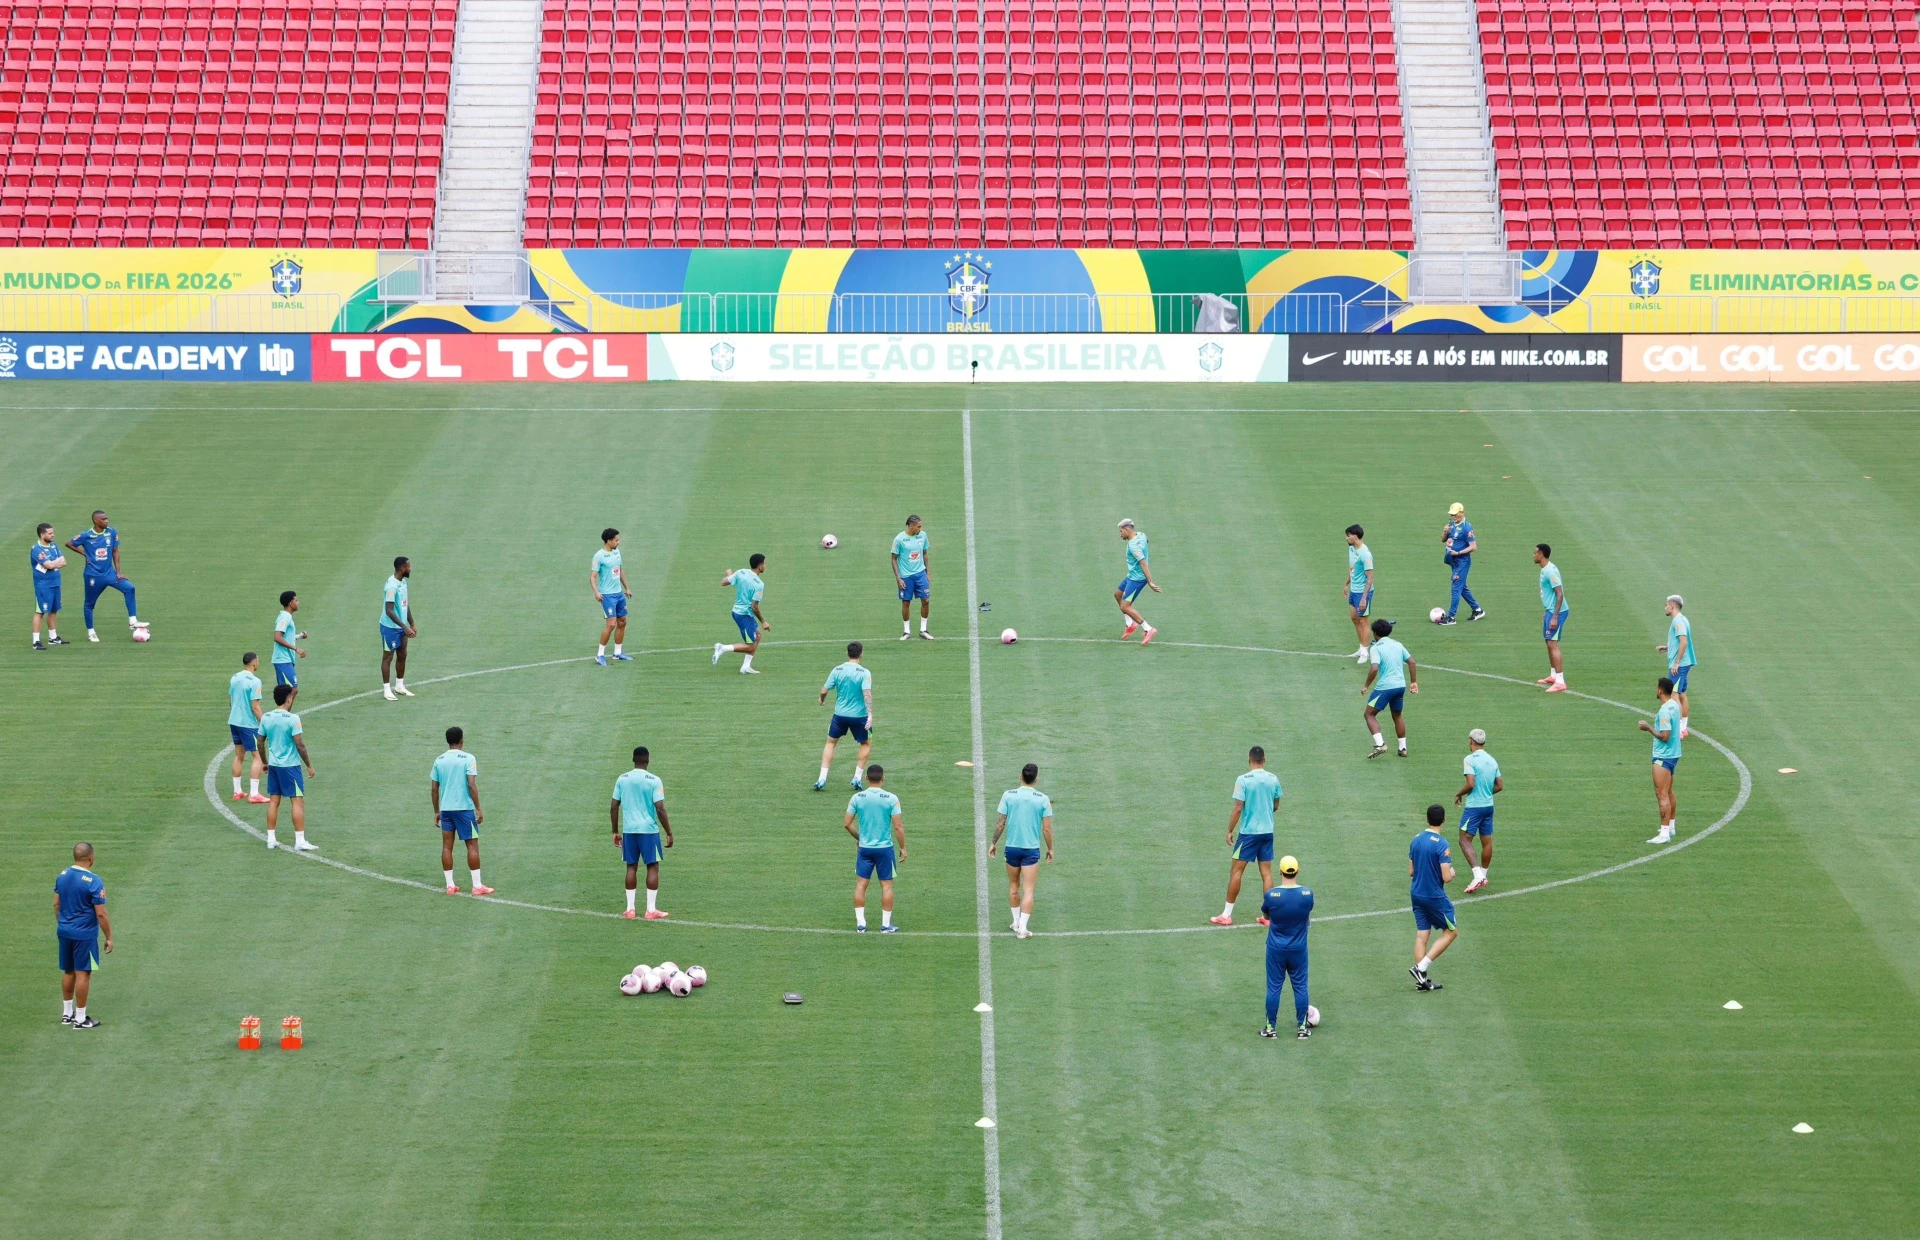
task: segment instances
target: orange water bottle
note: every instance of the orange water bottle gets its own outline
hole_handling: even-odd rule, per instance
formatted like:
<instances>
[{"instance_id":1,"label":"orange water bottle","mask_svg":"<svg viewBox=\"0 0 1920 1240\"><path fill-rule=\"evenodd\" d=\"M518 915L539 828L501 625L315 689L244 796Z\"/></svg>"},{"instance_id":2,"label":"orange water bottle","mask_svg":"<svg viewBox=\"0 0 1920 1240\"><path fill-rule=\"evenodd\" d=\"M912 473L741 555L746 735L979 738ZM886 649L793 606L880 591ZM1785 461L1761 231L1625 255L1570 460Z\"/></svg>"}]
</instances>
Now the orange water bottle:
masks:
<instances>
[{"instance_id":1,"label":"orange water bottle","mask_svg":"<svg viewBox=\"0 0 1920 1240\"><path fill-rule=\"evenodd\" d=\"M283 1018L280 1046L284 1050L296 1050L301 1048L303 1043L302 1021L298 1015L290 1015Z\"/></svg>"},{"instance_id":2,"label":"orange water bottle","mask_svg":"<svg viewBox=\"0 0 1920 1240\"><path fill-rule=\"evenodd\" d=\"M260 1036L260 1018L254 1015L247 1015L242 1018L237 1048L247 1051L259 1049L261 1045Z\"/></svg>"}]
</instances>

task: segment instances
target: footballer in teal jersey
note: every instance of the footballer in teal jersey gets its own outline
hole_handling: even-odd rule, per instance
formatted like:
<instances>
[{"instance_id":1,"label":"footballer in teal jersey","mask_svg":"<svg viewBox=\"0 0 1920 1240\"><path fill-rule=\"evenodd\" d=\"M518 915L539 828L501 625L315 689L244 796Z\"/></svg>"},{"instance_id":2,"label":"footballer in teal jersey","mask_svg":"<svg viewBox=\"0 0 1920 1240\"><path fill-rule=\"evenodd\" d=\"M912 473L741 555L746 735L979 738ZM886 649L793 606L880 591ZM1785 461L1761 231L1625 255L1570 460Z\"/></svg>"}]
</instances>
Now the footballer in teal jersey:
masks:
<instances>
[{"instance_id":1,"label":"footballer in teal jersey","mask_svg":"<svg viewBox=\"0 0 1920 1240\"><path fill-rule=\"evenodd\" d=\"M447 729L445 735L449 749L434 761L430 773L430 795L435 825L441 833L443 874L447 895L457 894L459 889L455 881L453 845L456 838L465 842L467 862L471 874L472 894L479 896L491 895L494 889L485 885L482 877L478 828L484 821L477 780L477 760L464 749L464 733L462 727L454 726Z\"/></svg>"},{"instance_id":2,"label":"footballer in teal jersey","mask_svg":"<svg viewBox=\"0 0 1920 1240\"><path fill-rule=\"evenodd\" d=\"M712 661L715 665L729 652L745 655L740 670L742 674L758 674L752 665L763 630L770 630L771 626L762 613L760 603L765 587L761 576L766 564L766 555L756 553L751 556L748 567L729 571L723 578L723 584L732 587L735 593L731 614L742 639L739 644L715 643Z\"/></svg>"},{"instance_id":3,"label":"footballer in teal jersey","mask_svg":"<svg viewBox=\"0 0 1920 1240\"><path fill-rule=\"evenodd\" d=\"M393 573L384 585L382 608L378 627L383 651L381 668L384 699L396 701L398 696L414 696L404 683L410 639L417 636L416 617L409 600L410 558L398 555L393 562Z\"/></svg>"},{"instance_id":4,"label":"footballer in teal jersey","mask_svg":"<svg viewBox=\"0 0 1920 1240\"><path fill-rule=\"evenodd\" d=\"M634 919L639 865L646 867L647 906L645 920L663 920L670 915L657 907L662 847L672 847L673 835L666 809L663 782L649 771L650 752L643 746L633 749L633 767L617 779L609 806L613 844L621 850L626 865L624 918Z\"/></svg>"},{"instance_id":5,"label":"footballer in teal jersey","mask_svg":"<svg viewBox=\"0 0 1920 1240\"><path fill-rule=\"evenodd\" d=\"M1666 643L1657 648L1668 660L1668 677L1674 682L1680 717L1680 734L1683 738L1688 734L1690 715L1687 692L1691 672L1696 664L1696 650L1689 619L1683 614L1684 600L1682 596L1676 594L1666 597L1665 610L1670 622Z\"/></svg>"},{"instance_id":6,"label":"footballer in teal jersey","mask_svg":"<svg viewBox=\"0 0 1920 1240\"><path fill-rule=\"evenodd\" d=\"M1483 729L1475 728L1468 733L1469 751L1463 761L1464 782L1454 798L1454 805L1464 807L1459 827L1459 840L1463 856L1472 867L1472 880L1465 890L1469 895L1488 885L1491 860L1493 855L1494 799L1505 787L1498 763L1485 748L1487 737ZM1480 859L1475 863L1473 841L1477 837L1480 841Z\"/></svg>"},{"instance_id":7,"label":"footballer in teal jersey","mask_svg":"<svg viewBox=\"0 0 1920 1240\"><path fill-rule=\"evenodd\" d=\"M819 694L819 701L824 704L829 693L835 694L835 703L822 756L818 780L812 787L816 792L825 788L838 739L851 732L859 747L856 770L850 785L857 791L862 787L859 771L866 766L871 750L870 731L874 725L872 714L872 673L860 663L864 645L856 641L847 645L848 661L833 668Z\"/></svg>"},{"instance_id":8,"label":"footballer in teal jersey","mask_svg":"<svg viewBox=\"0 0 1920 1240\"><path fill-rule=\"evenodd\" d=\"M1033 909L1039 863L1053 861L1053 812L1050 797L1036 788L1038 765L1028 762L1021 771L1022 785L1004 792L997 806L998 820L986 854L991 858L1004 831L1006 838L1005 862L1007 869L1012 932L1021 940L1032 937L1028 924Z\"/></svg>"},{"instance_id":9,"label":"footballer in teal jersey","mask_svg":"<svg viewBox=\"0 0 1920 1240\"><path fill-rule=\"evenodd\" d=\"M317 851L317 846L305 840L305 810L303 762L307 779L316 773L304 742L300 717L285 709L292 697L292 686L281 684L273 689L274 710L265 713L260 719L259 744L265 751L268 803L267 818L267 848L277 849L276 829L282 799L291 799L296 851Z\"/></svg>"},{"instance_id":10,"label":"footballer in teal jersey","mask_svg":"<svg viewBox=\"0 0 1920 1240\"><path fill-rule=\"evenodd\" d=\"M1682 755L1681 709L1675 698L1675 682L1664 675L1657 680L1656 693L1659 705L1653 721L1638 720L1637 729L1652 733L1652 776L1660 817L1659 830L1647 843L1661 845L1671 842L1676 830L1677 802L1673 785L1677 767Z\"/></svg>"},{"instance_id":11,"label":"footballer in teal jersey","mask_svg":"<svg viewBox=\"0 0 1920 1240\"><path fill-rule=\"evenodd\" d=\"M1122 634L1122 640L1128 639L1137 627L1143 630L1142 646L1150 643L1157 631L1135 607L1135 601L1143 588L1161 594L1161 587L1153 580L1149 562L1148 539L1144 532L1138 531L1134 520L1127 518L1119 522L1118 532L1125 545L1126 573L1115 592L1116 601L1127 621Z\"/></svg>"},{"instance_id":12,"label":"footballer in teal jersey","mask_svg":"<svg viewBox=\"0 0 1920 1240\"><path fill-rule=\"evenodd\" d=\"M281 609L276 618L273 634L272 662L276 685L285 684L294 688L296 700L299 689L296 660L306 656L306 651L296 644L309 636L303 631L298 631L293 615L300 609L296 591L288 590L279 594Z\"/></svg>"},{"instance_id":13,"label":"footballer in teal jersey","mask_svg":"<svg viewBox=\"0 0 1920 1240\"><path fill-rule=\"evenodd\" d=\"M258 654L249 650L243 656L242 669L230 678L228 693L230 705L229 718L230 737L234 747L232 767L232 800L267 805L269 798L260 794L259 784L264 768L264 759L259 742L259 731L264 713L262 703L262 683L258 675ZM241 785L243 758L250 755L252 759L250 772L251 792L243 794Z\"/></svg>"},{"instance_id":14,"label":"footballer in teal jersey","mask_svg":"<svg viewBox=\"0 0 1920 1240\"><path fill-rule=\"evenodd\" d=\"M1226 836L1231 855L1224 913L1209 919L1213 924L1230 927L1246 864L1258 863L1263 892L1272 886L1272 866L1274 854L1274 805L1283 794L1279 779L1265 768L1265 748L1256 745L1250 748L1248 756L1250 769L1236 779ZM1264 913L1258 921L1267 924Z\"/></svg>"},{"instance_id":15,"label":"footballer in teal jersey","mask_svg":"<svg viewBox=\"0 0 1920 1240\"><path fill-rule=\"evenodd\" d=\"M1359 644L1354 656L1356 662L1366 662L1370 639L1368 622L1374 590L1374 562L1370 549L1364 544L1364 531L1362 525L1354 524L1345 529L1349 572L1343 582L1342 591Z\"/></svg>"},{"instance_id":16,"label":"footballer in teal jersey","mask_svg":"<svg viewBox=\"0 0 1920 1240\"><path fill-rule=\"evenodd\" d=\"M1536 682L1547 687L1548 692L1567 692L1560 645L1569 611L1568 599L1559 568L1551 561L1551 546L1540 542L1534 549L1533 560L1539 568L1539 586L1543 609L1542 635L1546 645L1550 666L1549 675Z\"/></svg>"},{"instance_id":17,"label":"footballer in teal jersey","mask_svg":"<svg viewBox=\"0 0 1920 1240\"><path fill-rule=\"evenodd\" d=\"M1395 624L1385 618L1371 621L1371 632L1375 640L1367 654L1370 666L1363 689L1366 702L1363 712L1363 719L1374 744L1368 758L1376 758L1386 751L1384 738L1377 721L1377 712L1390 710L1398 743L1398 756L1407 757L1407 734L1403 714L1404 694L1419 692L1417 681L1417 665L1406 647L1390 636Z\"/></svg>"},{"instance_id":18,"label":"footballer in teal jersey","mask_svg":"<svg viewBox=\"0 0 1920 1240\"><path fill-rule=\"evenodd\" d=\"M900 799L882 787L885 772L878 763L866 768L866 787L854 793L848 805L843 826L857 841L854 905L857 932L867 932L866 899L870 881L877 873L882 885L882 933L895 933L901 928L892 922L894 903L893 881L896 863L903 864L908 857Z\"/></svg>"},{"instance_id":19,"label":"footballer in teal jersey","mask_svg":"<svg viewBox=\"0 0 1920 1240\"><path fill-rule=\"evenodd\" d=\"M625 654L623 648L627 623L628 605L632 592L624 573L620 549L621 535L617 529L609 527L602 531L603 547L593 555L590 566L590 587L597 602L601 604L605 621L596 656L596 665L607 666L606 647L610 637L614 644L613 658L617 661L631 661L632 657Z\"/></svg>"},{"instance_id":20,"label":"footballer in teal jersey","mask_svg":"<svg viewBox=\"0 0 1920 1240\"><path fill-rule=\"evenodd\" d=\"M920 636L924 639L933 639L928 629L931 591L928 554L929 547L920 516L911 513L906 519L904 531L895 535L891 548L890 559L902 608L903 630L901 640L909 640L911 635L910 614L912 601L917 598L921 606Z\"/></svg>"}]
</instances>

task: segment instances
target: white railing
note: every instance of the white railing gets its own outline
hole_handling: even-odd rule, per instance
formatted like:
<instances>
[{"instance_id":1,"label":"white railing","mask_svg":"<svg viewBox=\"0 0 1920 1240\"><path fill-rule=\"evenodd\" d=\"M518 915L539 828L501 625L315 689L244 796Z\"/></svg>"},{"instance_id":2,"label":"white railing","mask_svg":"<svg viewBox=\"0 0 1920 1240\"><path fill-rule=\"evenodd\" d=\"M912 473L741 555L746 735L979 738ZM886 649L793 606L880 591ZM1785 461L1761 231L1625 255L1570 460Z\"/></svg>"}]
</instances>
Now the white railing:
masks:
<instances>
[{"instance_id":1,"label":"white railing","mask_svg":"<svg viewBox=\"0 0 1920 1240\"><path fill-rule=\"evenodd\" d=\"M338 293L313 293L286 297L273 293L241 293L92 292L86 293L0 293L0 331L31 332L260 332L311 333L331 331L338 320L342 300Z\"/></svg>"}]
</instances>

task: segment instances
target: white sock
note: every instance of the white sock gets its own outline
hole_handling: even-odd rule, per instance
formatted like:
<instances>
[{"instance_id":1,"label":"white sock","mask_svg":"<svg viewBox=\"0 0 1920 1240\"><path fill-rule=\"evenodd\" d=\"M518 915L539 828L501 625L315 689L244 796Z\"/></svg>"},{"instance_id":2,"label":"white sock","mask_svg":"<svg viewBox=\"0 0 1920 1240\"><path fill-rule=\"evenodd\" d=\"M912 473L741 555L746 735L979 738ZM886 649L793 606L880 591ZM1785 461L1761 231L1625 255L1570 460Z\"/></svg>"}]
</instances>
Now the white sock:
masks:
<instances>
[{"instance_id":1,"label":"white sock","mask_svg":"<svg viewBox=\"0 0 1920 1240\"><path fill-rule=\"evenodd\" d=\"M47 636L49 640L57 638L57 631L50 627L47 631Z\"/></svg>"},{"instance_id":2,"label":"white sock","mask_svg":"<svg viewBox=\"0 0 1920 1240\"><path fill-rule=\"evenodd\" d=\"M238 796L242 794L242 781L241 777L236 776L232 778L234 796Z\"/></svg>"},{"instance_id":3,"label":"white sock","mask_svg":"<svg viewBox=\"0 0 1920 1240\"><path fill-rule=\"evenodd\" d=\"M39 632L36 631L31 634L31 642L34 644L39 644L42 640Z\"/></svg>"},{"instance_id":4,"label":"white sock","mask_svg":"<svg viewBox=\"0 0 1920 1240\"><path fill-rule=\"evenodd\" d=\"M1407 749L1407 740L1405 737L1401 737L1396 739L1398 740L1398 749L1403 752Z\"/></svg>"},{"instance_id":5,"label":"white sock","mask_svg":"<svg viewBox=\"0 0 1920 1240\"><path fill-rule=\"evenodd\" d=\"M911 628L910 621L903 619L903 634L911 633Z\"/></svg>"},{"instance_id":6,"label":"white sock","mask_svg":"<svg viewBox=\"0 0 1920 1240\"><path fill-rule=\"evenodd\" d=\"M892 914L890 910L883 909L882 914L882 927L891 926L891 918Z\"/></svg>"},{"instance_id":7,"label":"white sock","mask_svg":"<svg viewBox=\"0 0 1920 1240\"><path fill-rule=\"evenodd\" d=\"M1487 870L1482 867L1472 867L1472 873L1473 877L1476 881L1483 880L1486 876Z\"/></svg>"},{"instance_id":8,"label":"white sock","mask_svg":"<svg viewBox=\"0 0 1920 1240\"><path fill-rule=\"evenodd\" d=\"M449 869L444 871L445 886L451 888L456 886L455 879L455 872Z\"/></svg>"},{"instance_id":9,"label":"white sock","mask_svg":"<svg viewBox=\"0 0 1920 1240\"><path fill-rule=\"evenodd\" d=\"M647 911L651 913L657 910L657 889L647 889Z\"/></svg>"},{"instance_id":10,"label":"white sock","mask_svg":"<svg viewBox=\"0 0 1920 1240\"><path fill-rule=\"evenodd\" d=\"M866 909L863 907L856 907L854 911L857 926L864 927L867 925L866 914Z\"/></svg>"},{"instance_id":11,"label":"white sock","mask_svg":"<svg viewBox=\"0 0 1920 1240\"><path fill-rule=\"evenodd\" d=\"M65 999L63 1002L63 1007L62 1011L64 1016L72 1016L75 1011L75 1002L71 999Z\"/></svg>"},{"instance_id":12,"label":"white sock","mask_svg":"<svg viewBox=\"0 0 1920 1240\"><path fill-rule=\"evenodd\" d=\"M1018 928L1023 931L1027 929L1027 924L1031 914L1023 912L1018 915Z\"/></svg>"},{"instance_id":13,"label":"white sock","mask_svg":"<svg viewBox=\"0 0 1920 1240\"><path fill-rule=\"evenodd\" d=\"M1373 745L1377 748L1384 748L1384 738L1381 732L1376 732L1372 734Z\"/></svg>"},{"instance_id":14,"label":"white sock","mask_svg":"<svg viewBox=\"0 0 1920 1240\"><path fill-rule=\"evenodd\" d=\"M920 620L920 629L923 633L927 631L929 622L928 618L923 616Z\"/></svg>"},{"instance_id":15,"label":"white sock","mask_svg":"<svg viewBox=\"0 0 1920 1240\"><path fill-rule=\"evenodd\" d=\"M636 906L636 892L632 889L625 890L626 910L629 913L634 913Z\"/></svg>"},{"instance_id":16,"label":"white sock","mask_svg":"<svg viewBox=\"0 0 1920 1240\"><path fill-rule=\"evenodd\" d=\"M606 652L606 645L603 643L597 647L597 656L604 656Z\"/></svg>"},{"instance_id":17,"label":"white sock","mask_svg":"<svg viewBox=\"0 0 1920 1240\"><path fill-rule=\"evenodd\" d=\"M1224 905L1222 916L1230 918L1234 911L1234 903L1230 901Z\"/></svg>"},{"instance_id":18,"label":"white sock","mask_svg":"<svg viewBox=\"0 0 1920 1240\"><path fill-rule=\"evenodd\" d=\"M481 876L481 872L477 867L470 870L471 879L473 887L479 887L485 885Z\"/></svg>"},{"instance_id":19,"label":"white sock","mask_svg":"<svg viewBox=\"0 0 1920 1240\"><path fill-rule=\"evenodd\" d=\"M404 677L396 677L394 683L396 689L404 689Z\"/></svg>"},{"instance_id":20,"label":"white sock","mask_svg":"<svg viewBox=\"0 0 1920 1240\"><path fill-rule=\"evenodd\" d=\"M1423 956L1417 964L1416 968L1423 974L1427 972L1430 966L1431 958Z\"/></svg>"},{"instance_id":21,"label":"white sock","mask_svg":"<svg viewBox=\"0 0 1920 1240\"><path fill-rule=\"evenodd\" d=\"M296 829L295 834L295 842L297 847L306 843L304 830Z\"/></svg>"},{"instance_id":22,"label":"white sock","mask_svg":"<svg viewBox=\"0 0 1920 1240\"><path fill-rule=\"evenodd\" d=\"M623 643L616 642L614 647L616 656L623 652Z\"/></svg>"},{"instance_id":23,"label":"white sock","mask_svg":"<svg viewBox=\"0 0 1920 1240\"><path fill-rule=\"evenodd\" d=\"M269 828L266 834L267 838L267 843L269 847L274 847L277 845L276 832L274 828Z\"/></svg>"},{"instance_id":24,"label":"white sock","mask_svg":"<svg viewBox=\"0 0 1920 1240\"><path fill-rule=\"evenodd\" d=\"M751 668L753 656L750 654L744 655L742 666L744 668Z\"/></svg>"},{"instance_id":25,"label":"white sock","mask_svg":"<svg viewBox=\"0 0 1920 1240\"><path fill-rule=\"evenodd\" d=\"M77 1021L84 1022L87 1018L87 1010L84 1006L75 1008L74 1014Z\"/></svg>"},{"instance_id":26,"label":"white sock","mask_svg":"<svg viewBox=\"0 0 1920 1240\"><path fill-rule=\"evenodd\" d=\"M829 773L829 768L823 765L819 772L818 781L823 783L828 779Z\"/></svg>"},{"instance_id":27,"label":"white sock","mask_svg":"<svg viewBox=\"0 0 1920 1240\"><path fill-rule=\"evenodd\" d=\"M87 631L90 638L97 637L96 629L89 627Z\"/></svg>"},{"instance_id":28,"label":"white sock","mask_svg":"<svg viewBox=\"0 0 1920 1240\"><path fill-rule=\"evenodd\" d=\"M259 795L259 781L256 777L249 780L249 795Z\"/></svg>"},{"instance_id":29,"label":"white sock","mask_svg":"<svg viewBox=\"0 0 1920 1240\"><path fill-rule=\"evenodd\" d=\"M1553 678L1556 683L1563 684L1565 683L1564 672L1553 672Z\"/></svg>"}]
</instances>

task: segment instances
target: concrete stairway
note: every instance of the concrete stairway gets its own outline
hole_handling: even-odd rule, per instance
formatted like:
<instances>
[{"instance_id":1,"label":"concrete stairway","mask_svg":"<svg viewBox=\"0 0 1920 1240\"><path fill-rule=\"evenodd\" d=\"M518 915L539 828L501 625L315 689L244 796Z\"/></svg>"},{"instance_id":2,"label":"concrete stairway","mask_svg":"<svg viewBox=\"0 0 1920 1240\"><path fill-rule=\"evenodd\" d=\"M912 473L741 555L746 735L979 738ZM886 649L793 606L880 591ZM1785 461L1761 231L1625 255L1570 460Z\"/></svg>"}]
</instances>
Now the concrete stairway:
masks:
<instances>
[{"instance_id":1,"label":"concrete stairway","mask_svg":"<svg viewBox=\"0 0 1920 1240\"><path fill-rule=\"evenodd\" d=\"M455 255L472 252L521 253L532 129L541 44L542 0L462 0L457 26L452 77L433 244L439 255L436 293L442 300L481 300L512 295L511 288L490 288L511 265L500 261L472 263L451 261Z\"/></svg>"}]
</instances>

